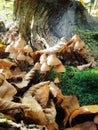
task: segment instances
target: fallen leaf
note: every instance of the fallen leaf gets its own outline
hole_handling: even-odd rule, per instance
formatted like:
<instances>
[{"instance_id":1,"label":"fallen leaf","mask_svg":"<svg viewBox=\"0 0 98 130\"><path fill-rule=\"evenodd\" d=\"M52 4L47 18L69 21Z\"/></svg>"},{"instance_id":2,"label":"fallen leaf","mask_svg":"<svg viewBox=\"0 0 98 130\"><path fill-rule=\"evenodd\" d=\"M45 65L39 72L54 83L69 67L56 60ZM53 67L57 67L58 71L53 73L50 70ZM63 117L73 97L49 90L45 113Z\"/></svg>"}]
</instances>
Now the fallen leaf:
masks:
<instances>
[{"instance_id":1,"label":"fallen leaf","mask_svg":"<svg viewBox=\"0 0 98 130\"><path fill-rule=\"evenodd\" d=\"M95 122L85 122L80 124L73 126L75 127L64 129L65 130L97 130L97 126L93 123Z\"/></svg>"},{"instance_id":2,"label":"fallen leaf","mask_svg":"<svg viewBox=\"0 0 98 130\"><path fill-rule=\"evenodd\" d=\"M0 111L4 111L9 110L20 108L26 108L27 110L28 107L20 103L16 103L11 101L5 100L1 98L0 99Z\"/></svg>"},{"instance_id":3,"label":"fallen leaf","mask_svg":"<svg viewBox=\"0 0 98 130\"><path fill-rule=\"evenodd\" d=\"M16 66L16 64L7 59L0 59L0 69L9 69L13 66Z\"/></svg>"},{"instance_id":4,"label":"fallen leaf","mask_svg":"<svg viewBox=\"0 0 98 130\"><path fill-rule=\"evenodd\" d=\"M98 113L98 105L86 105L88 106L83 106L75 110L70 116L69 120L70 126L72 122L72 121L76 116L86 114L94 114Z\"/></svg>"},{"instance_id":5,"label":"fallen leaf","mask_svg":"<svg viewBox=\"0 0 98 130\"><path fill-rule=\"evenodd\" d=\"M43 108L46 107L47 104L49 99L49 85L46 84L46 85L40 87L39 89L35 90L34 95L36 99L40 104Z\"/></svg>"},{"instance_id":6,"label":"fallen leaf","mask_svg":"<svg viewBox=\"0 0 98 130\"><path fill-rule=\"evenodd\" d=\"M14 96L17 92L14 86L9 83L8 81L4 80L3 84L0 86L0 98L4 99L5 100L12 100Z\"/></svg>"},{"instance_id":7,"label":"fallen leaf","mask_svg":"<svg viewBox=\"0 0 98 130\"><path fill-rule=\"evenodd\" d=\"M67 123L70 116L74 110L79 108L79 104L76 96L74 95L68 96L64 96L60 93L59 92L56 98L57 98L57 104L60 105L63 110L64 110L65 116L63 121L63 125L66 126L66 122Z\"/></svg>"},{"instance_id":8,"label":"fallen leaf","mask_svg":"<svg viewBox=\"0 0 98 130\"><path fill-rule=\"evenodd\" d=\"M22 100L22 104L27 105L25 106L30 107L28 109L24 109L24 116L27 120L31 120L33 123L41 125L46 125L46 118L42 108L40 104L36 101L35 97L30 96L26 97L24 96Z\"/></svg>"}]
</instances>

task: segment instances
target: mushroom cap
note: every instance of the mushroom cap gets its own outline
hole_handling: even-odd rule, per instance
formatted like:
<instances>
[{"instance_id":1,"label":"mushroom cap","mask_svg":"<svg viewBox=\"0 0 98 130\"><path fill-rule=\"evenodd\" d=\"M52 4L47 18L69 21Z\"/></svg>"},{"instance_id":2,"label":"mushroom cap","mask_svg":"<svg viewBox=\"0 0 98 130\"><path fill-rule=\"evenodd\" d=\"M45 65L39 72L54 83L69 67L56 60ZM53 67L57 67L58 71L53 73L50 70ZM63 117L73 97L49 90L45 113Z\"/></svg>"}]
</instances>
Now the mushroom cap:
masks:
<instances>
[{"instance_id":1,"label":"mushroom cap","mask_svg":"<svg viewBox=\"0 0 98 130\"><path fill-rule=\"evenodd\" d=\"M15 51L15 47L14 49L13 45L8 45L5 50L5 52L10 52L10 53Z\"/></svg>"},{"instance_id":2,"label":"mushroom cap","mask_svg":"<svg viewBox=\"0 0 98 130\"><path fill-rule=\"evenodd\" d=\"M18 54L19 53L14 52L12 53L10 53L9 57L13 59L16 59Z\"/></svg>"},{"instance_id":3,"label":"mushroom cap","mask_svg":"<svg viewBox=\"0 0 98 130\"><path fill-rule=\"evenodd\" d=\"M41 72L45 72L50 70L49 66L48 66L47 62L44 62L41 66L40 68Z\"/></svg>"},{"instance_id":4,"label":"mushroom cap","mask_svg":"<svg viewBox=\"0 0 98 130\"><path fill-rule=\"evenodd\" d=\"M48 56L47 59L47 64L53 66L55 66L61 64L61 62L55 54L52 54Z\"/></svg>"},{"instance_id":5,"label":"mushroom cap","mask_svg":"<svg viewBox=\"0 0 98 130\"><path fill-rule=\"evenodd\" d=\"M36 62L34 66L34 70L40 70L41 64L38 62Z\"/></svg>"},{"instance_id":6,"label":"mushroom cap","mask_svg":"<svg viewBox=\"0 0 98 130\"><path fill-rule=\"evenodd\" d=\"M60 83L60 77L55 77L54 82L55 83Z\"/></svg>"},{"instance_id":7,"label":"mushroom cap","mask_svg":"<svg viewBox=\"0 0 98 130\"><path fill-rule=\"evenodd\" d=\"M65 43L67 42L66 37L61 37L61 39L60 40Z\"/></svg>"},{"instance_id":8,"label":"mushroom cap","mask_svg":"<svg viewBox=\"0 0 98 130\"><path fill-rule=\"evenodd\" d=\"M76 34L72 37L72 41L73 39L76 43L76 41L80 41L81 40L77 34Z\"/></svg>"},{"instance_id":9,"label":"mushroom cap","mask_svg":"<svg viewBox=\"0 0 98 130\"><path fill-rule=\"evenodd\" d=\"M17 61L18 60L24 61L25 59L25 55L21 53L19 53L17 57Z\"/></svg>"},{"instance_id":10,"label":"mushroom cap","mask_svg":"<svg viewBox=\"0 0 98 130\"><path fill-rule=\"evenodd\" d=\"M55 67L55 72L66 72L66 70L64 66L65 65L60 64Z\"/></svg>"},{"instance_id":11,"label":"mushroom cap","mask_svg":"<svg viewBox=\"0 0 98 130\"><path fill-rule=\"evenodd\" d=\"M31 46L30 45L27 45L24 47L24 51L30 53L33 51Z\"/></svg>"},{"instance_id":12,"label":"mushroom cap","mask_svg":"<svg viewBox=\"0 0 98 130\"><path fill-rule=\"evenodd\" d=\"M30 65L33 65L34 61L33 58L29 57L31 56L26 56L25 59Z\"/></svg>"},{"instance_id":13,"label":"mushroom cap","mask_svg":"<svg viewBox=\"0 0 98 130\"><path fill-rule=\"evenodd\" d=\"M40 58L40 63L42 64L47 61L47 57L45 53L41 55Z\"/></svg>"},{"instance_id":14,"label":"mushroom cap","mask_svg":"<svg viewBox=\"0 0 98 130\"><path fill-rule=\"evenodd\" d=\"M83 43L82 45L80 41L77 41L74 46L74 50L77 51L75 50L79 50L83 48Z\"/></svg>"},{"instance_id":15,"label":"mushroom cap","mask_svg":"<svg viewBox=\"0 0 98 130\"><path fill-rule=\"evenodd\" d=\"M21 36L15 43L14 47L18 49L23 49L26 44L26 42Z\"/></svg>"}]
</instances>

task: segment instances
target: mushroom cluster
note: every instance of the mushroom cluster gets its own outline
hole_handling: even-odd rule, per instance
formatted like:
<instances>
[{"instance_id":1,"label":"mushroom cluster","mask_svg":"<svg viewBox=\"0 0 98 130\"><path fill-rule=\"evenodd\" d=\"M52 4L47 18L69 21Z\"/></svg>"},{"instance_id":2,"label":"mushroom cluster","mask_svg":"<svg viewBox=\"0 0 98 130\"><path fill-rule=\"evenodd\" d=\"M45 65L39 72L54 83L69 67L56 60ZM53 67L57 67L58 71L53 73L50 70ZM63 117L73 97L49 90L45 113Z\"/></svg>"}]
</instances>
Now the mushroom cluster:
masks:
<instances>
[{"instance_id":1,"label":"mushroom cluster","mask_svg":"<svg viewBox=\"0 0 98 130\"><path fill-rule=\"evenodd\" d=\"M33 60L30 56L29 54L32 52L33 52L32 47L28 44L27 43L23 37L22 36L22 35L17 33L16 28L12 28L14 29L9 30L9 33L7 33L7 37L10 39L8 41L7 38L4 40L4 41L8 43L7 47L5 48L5 52L8 52L9 53L9 57L15 61L19 61L20 63L20 61L24 62L24 61L31 65L33 64Z\"/></svg>"},{"instance_id":2,"label":"mushroom cluster","mask_svg":"<svg viewBox=\"0 0 98 130\"><path fill-rule=\"evenodd\" d=\"M36 70L40 70L41 73L44 73L52 69L56 72L65 72L66 71L64 66L57 56L55 55L57 54L48 54L48 55L44 53L40 56L39 61L40 62L36 62L34 66L35 71Z\"/></svg>"}]
</instances>

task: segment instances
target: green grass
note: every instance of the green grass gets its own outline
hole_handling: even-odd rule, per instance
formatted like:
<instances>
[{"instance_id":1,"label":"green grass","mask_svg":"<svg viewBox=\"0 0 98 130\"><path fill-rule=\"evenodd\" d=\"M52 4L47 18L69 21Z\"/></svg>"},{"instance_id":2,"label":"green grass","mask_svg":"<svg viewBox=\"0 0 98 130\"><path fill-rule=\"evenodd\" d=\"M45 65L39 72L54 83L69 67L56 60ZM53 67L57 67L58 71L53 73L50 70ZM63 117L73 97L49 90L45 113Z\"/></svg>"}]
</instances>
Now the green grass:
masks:
<instances>
[{"instance_id":1,"label":"green grass","mask_svg":"<svg viewBox=\"0 0 98 130\"><path fill-rule=\"evenodd\" d=\"M70 95L75 94L78 98L80 105L96 104L98 104L98 70L96 69L89 69L82 71L78 71L76 68L72 67L67 67L69 66L66 67L67 71L65 73L61 74L57 73L53 73L49 76L49 80L53 81L56 76L60 76L61 77L61 81L59 85L59 86L61 89L63 94L66 95Z\"/></svg>"}]
</instances>

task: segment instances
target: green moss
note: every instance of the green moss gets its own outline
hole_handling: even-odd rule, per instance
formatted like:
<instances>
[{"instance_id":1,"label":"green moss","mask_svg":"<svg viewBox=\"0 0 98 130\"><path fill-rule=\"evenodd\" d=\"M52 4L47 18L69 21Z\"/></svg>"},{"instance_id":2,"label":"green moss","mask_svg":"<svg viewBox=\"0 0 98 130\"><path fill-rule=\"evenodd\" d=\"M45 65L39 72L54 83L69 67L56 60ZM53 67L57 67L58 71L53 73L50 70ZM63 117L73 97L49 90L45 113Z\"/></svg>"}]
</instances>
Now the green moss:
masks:
<instances>
[{"instance_id":1,"label":"green moss","mask_svg":"<svg viewBox=\"0 0 98 130\"><path fill-rule=\"evenodd\" d=\"M61 77L61 81L59 86L61 89L63 94L66 95L70 95L75 94L78 98L80 105L94 104L98 104L98 70L96 69L89 69L82 71L78 71L76 68L72 67L68 67L67 65L66 69L67 69L66 73L61 74L57 73L53 73L49 76L49 80L53 81L56 76L60 76Z\"/></svg>"}]
</instances>

